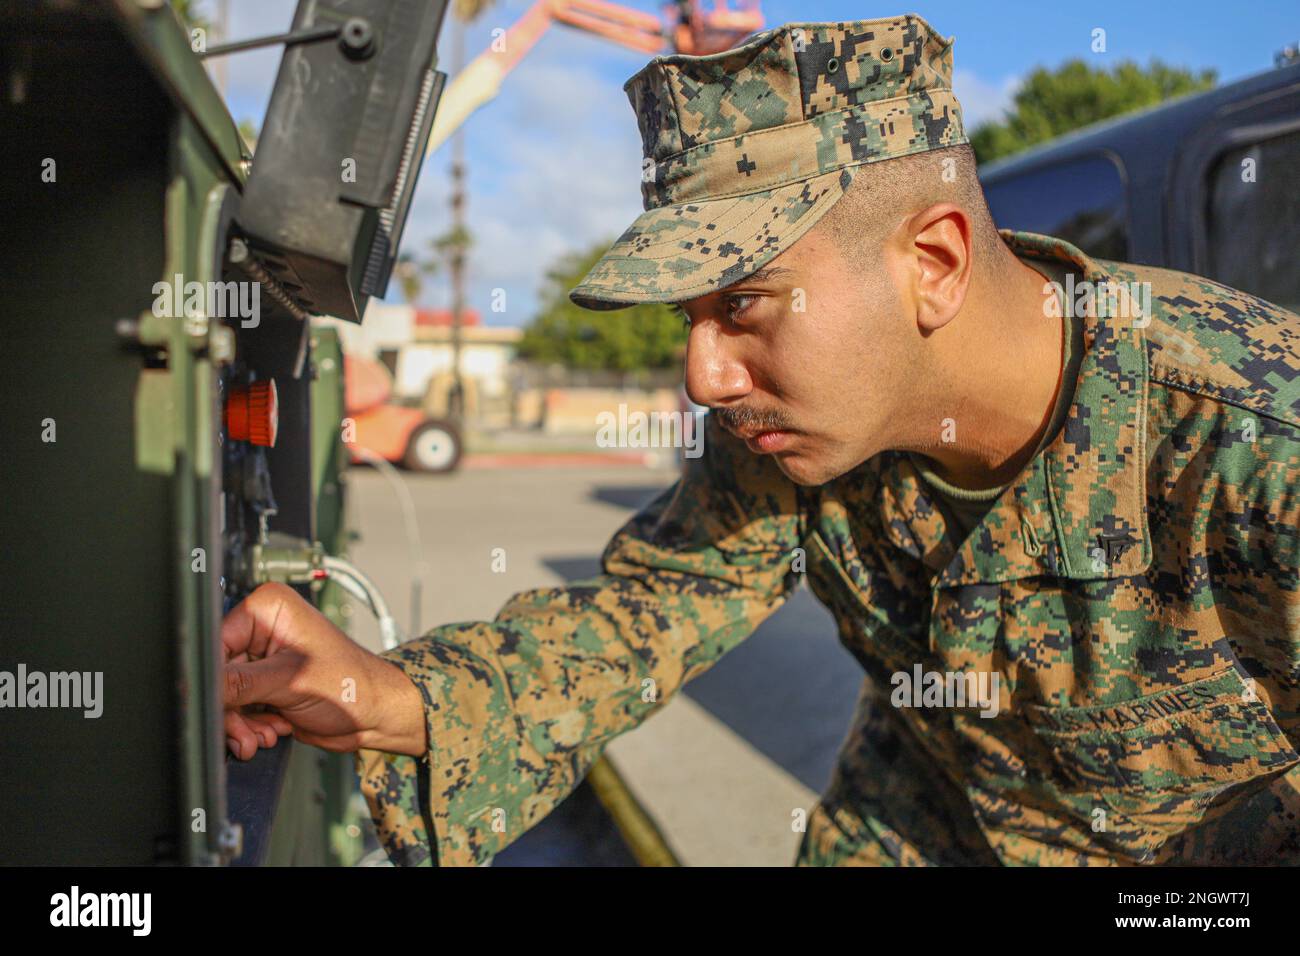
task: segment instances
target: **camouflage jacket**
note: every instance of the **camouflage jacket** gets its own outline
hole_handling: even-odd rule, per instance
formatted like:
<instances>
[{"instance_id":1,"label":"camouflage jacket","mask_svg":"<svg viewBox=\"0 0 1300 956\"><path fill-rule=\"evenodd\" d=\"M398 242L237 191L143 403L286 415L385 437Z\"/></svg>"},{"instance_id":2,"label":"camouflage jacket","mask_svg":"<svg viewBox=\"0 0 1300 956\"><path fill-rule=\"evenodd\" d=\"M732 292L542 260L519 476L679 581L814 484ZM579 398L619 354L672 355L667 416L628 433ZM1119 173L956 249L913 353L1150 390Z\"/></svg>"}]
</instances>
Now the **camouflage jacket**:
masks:
<instances>
[{"instance_id":1,"label":"camouflage jacket","mask_svg":"<svg viewBox=\"0 0 1300 956\"><path fill-rule=\"evenodd\" d=\"M715 425L706 426L705 455L611 539L598 577L517 595L492 622L446 625L385 655L409 673L425 699L429 750L422 760L372 751L357 754L361 782L385 848L396 863L484 863L570 793L608 740L636 725L770 616L803 578L837 619L840 638L867 672L859 706L829 789L809 818L798 862L940 864L1300 863L1300 318L1265 302L1190 274L1090 259L1062 240L1004 232L1016 253L1066 259L1091 283L1150 283L1150 309L1136 317L1099 294L1085 310L1085 351L1067 424L1005 491L968 538L956 541L905 453L884 452L823 487L800 488ZM984 717L975 706L893 706L895 678L923 672L998 675L998 713Z\"/></svg>"}]
</instances>

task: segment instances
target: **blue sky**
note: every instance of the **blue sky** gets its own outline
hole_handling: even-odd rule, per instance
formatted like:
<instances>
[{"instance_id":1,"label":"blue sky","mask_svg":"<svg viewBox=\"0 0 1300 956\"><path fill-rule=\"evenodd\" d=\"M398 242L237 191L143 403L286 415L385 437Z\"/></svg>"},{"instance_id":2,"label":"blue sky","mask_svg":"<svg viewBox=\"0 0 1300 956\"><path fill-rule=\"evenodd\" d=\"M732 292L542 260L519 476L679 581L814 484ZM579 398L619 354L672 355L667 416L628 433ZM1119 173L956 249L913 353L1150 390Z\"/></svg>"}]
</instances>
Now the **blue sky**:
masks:
<instances>
[{"instance_id":1,"label":"blue sky","mask_svg":"<svg viewBox=\"0 0 1300 956\"><path fill-rule=\"evenodd\" d=\"M499 97L475 113L466 125L470 225L476 244L470 258L469 302L492 325L524 325L533 316L545 270L562 254L614 238L641 212L639 188L640 142L622 85L649 57L563 26L553 26L508 78ZM1300 38L1300 3L1259 1L1238 9L1202 0L1173 3L1099 2L1076 4L934 0L895 8L857 2L798 2L766 0L761 4L768 27L791 21L865 19L911 11L921 14L940 32L954 37L954 85L970 126L999 115L1028 71L1078 57L1103 66L1128 58L1144 63L1154 56L1179 67L1217 69L1222 83L1271 68L1273 54ZM449 225L448 147L425 159L402 248L418 253ZM227 100L233 116L261 122L278 67L279 51L260 51L228 56ZM292 18L294 0L229 0L232 40L286 30ZM466 48L470 58L490 44L492 29L507 28L527 10L532 0L502 0L468 28ZM426 281L422 305L446 306L450 295L442 279ZM489 308L494 289L505 290L506 311L494 313ZM1095 28L1106 30L1106 53L1090 50ZM636 0L627 5L657 13L658 3ZM396 281L386 301L402 301ZM451 50L449 15L442 47ZM209 0L200 9L212 17L216 4Z\"/></svg>"}]
</instances>

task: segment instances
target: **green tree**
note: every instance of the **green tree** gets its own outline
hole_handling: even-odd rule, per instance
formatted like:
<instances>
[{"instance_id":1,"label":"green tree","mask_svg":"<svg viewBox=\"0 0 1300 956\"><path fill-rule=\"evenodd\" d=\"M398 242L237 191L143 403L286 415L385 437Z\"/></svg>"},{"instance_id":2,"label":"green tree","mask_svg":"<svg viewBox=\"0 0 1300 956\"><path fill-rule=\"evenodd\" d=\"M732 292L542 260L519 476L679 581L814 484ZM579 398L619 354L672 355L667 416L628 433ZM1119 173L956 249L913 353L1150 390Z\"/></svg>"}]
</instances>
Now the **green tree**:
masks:
<instances>
[{"instance_id":1,"label":"green tree","mask_svg":"<svg viewBox=\"0 0 1300 956\"><path fill-rule=\"evenodd\" d=\"M454 12L459 19L467 23L476 19L492 5L495 0L457 0L453 5Z\"/></svg>"},{"instance_id":2,"label":"green tree","mask_svg":"<svg viewBox=\"0 0 1300 956\"><path fill-rule=\"evenodd\" d=\"M646 369L670 368L678 364L686 337L682 321L670 307L662 305L640 305L607 314L583 309L569 301L568 292L577 285L608 247L608 242L584 252L571 253L561 258L546 274L539 313L526 328L519 346L519 356L540 362L555 363L578 369L605 369L625 372Z\"/></svg>"},{"instance_id":3,"label":"green tree","mask_svg":"<svg viewBox=\"0 0 1300 956\"><path fill-rule=\"evenodd\" d=\"M427 241L428 252L421 256L408 252L401 253L395 262L393 274L400 282L405 301L412 306L418 304L426 278L440 275L453 266L456 257L465 257L473 243L473 235L468 228L453 226L445 232Z\"/></svg>"},{"instance_id":4,"label":"green tree","mask_svg":"<svg viewBox=\"0 0 1300 956\"><path fill-rule=\"evenodd\" d=\"M200 13L198 0L171 0L171 4L183 24L189 29L199 28L208 31L211 27L211 23Z\"/></svg>"},{"instance_id":5,"label":"green tree","mask_svg":"<svg viewBox=\"0 0 1300 956\"><path fill-rule=\"evenodd\" d=\"M1112 117L1159 104L1171 98L1212 88L1217 80L1217 72L1211 68L1195 73L1186 69L1171 67L1155 59L1145 68L1132 61L1123 61L1110 70L1092 67L1076 58L1053 70L1040 67L1031 72L1013 98L1013 107L1003 120L983 123L970 134L971 142L980 163L1008 156L1076 129Z\"/></svg>"},{"instance_id":6,"label":"green tree","mask_svg":"<svg viewBox=\"0 0 1300 956\"><path fill-rule=\"evenodd\" d=\"M245 117L238 122L237 129L239 133L249 148L255 150L259 132L256 124L249 118Z\"/></svg>"},{"instance_id":7,"label":"green tree","mask_svg":"<svg viewBox=\"0 0 1300 956\"><path fill-rule=\"evenodd\" d=\"M422 290L424 277L434 272L434 264L419 260L410 253L406 252L399 255L393 267L393 276L397 278L400 284L404 299L409 305L417 305Z\"/></svg>"}]
</instances>

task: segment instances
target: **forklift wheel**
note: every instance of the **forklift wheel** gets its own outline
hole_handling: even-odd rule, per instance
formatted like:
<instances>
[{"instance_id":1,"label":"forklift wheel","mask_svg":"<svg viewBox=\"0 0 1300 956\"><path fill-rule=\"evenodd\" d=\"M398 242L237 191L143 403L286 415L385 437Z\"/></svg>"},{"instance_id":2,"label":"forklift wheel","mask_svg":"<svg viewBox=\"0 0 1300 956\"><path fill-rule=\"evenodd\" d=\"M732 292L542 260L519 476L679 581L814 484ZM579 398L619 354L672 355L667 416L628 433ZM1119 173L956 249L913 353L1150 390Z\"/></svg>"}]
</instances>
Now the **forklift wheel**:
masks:
<instances>
[{"instance_id":1,"label":"forklift wheel","mask_svg":"<svg viewBox=\"0 0 1300 956\"><path fill-rule=\"evenodd\" d=\"M460 434L454 425L449 422L429 419L418 427L410 435L403 461L405 467L411 470L432 473L445 473L453 471L458 465L462 451Z\"/></svg>"}]
</instances>

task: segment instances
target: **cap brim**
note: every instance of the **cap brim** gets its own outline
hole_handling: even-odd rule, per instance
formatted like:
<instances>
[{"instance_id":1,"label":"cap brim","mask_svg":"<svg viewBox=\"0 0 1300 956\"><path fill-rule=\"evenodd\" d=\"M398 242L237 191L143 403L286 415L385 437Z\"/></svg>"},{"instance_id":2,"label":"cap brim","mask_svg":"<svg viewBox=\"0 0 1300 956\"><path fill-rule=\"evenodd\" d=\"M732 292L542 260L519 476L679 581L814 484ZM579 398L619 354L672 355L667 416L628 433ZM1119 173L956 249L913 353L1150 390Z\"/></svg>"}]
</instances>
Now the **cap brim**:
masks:
<instances>
[{"instance_id":1,"label":"cap brim","mask_svg":"<svg viewBox=\"0 0 1300 956\"><path fill-rule=\"evenodd\" d=\"M661 207L643 212L568 295L575 304L591 310L615 310L639 304L676 302L703 296L741 281L791 246L841 197L852 181L852 172L845 168L762 192Z\"/></svg>"}]
</instances>

